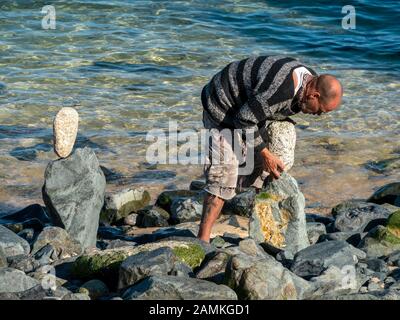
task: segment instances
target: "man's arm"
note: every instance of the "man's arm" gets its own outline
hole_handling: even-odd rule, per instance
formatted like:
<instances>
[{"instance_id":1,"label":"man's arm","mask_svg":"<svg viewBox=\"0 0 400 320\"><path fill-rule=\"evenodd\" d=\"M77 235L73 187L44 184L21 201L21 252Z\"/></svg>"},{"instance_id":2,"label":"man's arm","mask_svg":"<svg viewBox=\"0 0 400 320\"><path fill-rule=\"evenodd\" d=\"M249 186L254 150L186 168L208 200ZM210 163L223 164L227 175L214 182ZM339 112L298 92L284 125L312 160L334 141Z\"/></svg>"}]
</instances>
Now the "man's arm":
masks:
<instances>
[{"instance_id":1,"label":"man's arm","mask_svg":"<svg viewBox=\"0 0 400 320\"><path fill-rule=\"evenodd\" d=\"M258 128L257 123L266 119L268 114L265 111L257 117L253 111L255 107L261 107L257 104L256 106L250 106L248 101L241 107L234 120L235 128L242 129L246 131L249 130L254 133L254 137L253 146L255 152L260 152L264 160L264 169L271 174L273 178L279 178L281 173L284 169L284 165L282 161L275 155L268 150L266 145L261 136ZM265 109L269 110L268 108Z\"/></svg>"}]
</instances>

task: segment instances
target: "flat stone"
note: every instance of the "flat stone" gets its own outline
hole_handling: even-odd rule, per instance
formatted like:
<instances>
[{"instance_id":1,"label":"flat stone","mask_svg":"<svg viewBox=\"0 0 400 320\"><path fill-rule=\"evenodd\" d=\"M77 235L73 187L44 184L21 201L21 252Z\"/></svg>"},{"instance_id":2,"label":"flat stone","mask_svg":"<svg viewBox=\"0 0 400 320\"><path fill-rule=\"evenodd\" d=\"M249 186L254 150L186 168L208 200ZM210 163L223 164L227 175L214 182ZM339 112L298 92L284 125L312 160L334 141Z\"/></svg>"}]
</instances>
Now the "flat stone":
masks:
<instances>
[{"instance_id":1,"label":"flat stone","mask_svg":"<svg viewBox=\"0 0 400 320\"><path fill-rule=\"evenodd\" d=\"M37 285L38 281L28 276L22 271L11 268L0 268L0 293L12 293L24 291L29 289Z\"/></svg>"},{"instance_id":2,"label":"flat stone","mask_svg":"<svg viewBox=\"0 0 400 320\"><path fill-rule=\"evenodd\" d=\"M29 254L30 250L30 247L28 242L11 231L4 226L0 225L0 247L2 248L6 258L22 254Z\"/></svg>"},{"instance_id":3,"label":"flat stone","mask_svg":"<svg viewBox=\"0 0 400 320\"><path fill-rule=\"evenodd\" d=\"M249 222L249 234L257 243L268 242L278 248L292 251L294 253L310 245L307 234L305 215L304 211L305 205L305 200L304 196L300 191L296 180L286 173L283 173L280 179L275 180L266 185L263 190L256 197L253 213Z\"/></svg>"},{"instance_id":4,"label":"flat stone","mask_svg":"<svg viewBox=\"0 0 400 320\"><path fill-rule=\"evenodd\" d=\"M57 156L64 158L68 157L71 153L74 146L78 130L79 116L78 112L74 109L70 107L63 107L57 114L53 122L53 128L54 150Z\"/></svg>"},{"instance_id":5,"label":"flat stone","mask_svg":"<svg viewBox=\"0 0 400 320\"><path fill-rule=\"evenodd\" d=\"M235 292L225 285L218 285L208 281L184 277L170 276L151 276L126 290L122 297L126 300L194 300L238 300Z\"/></svg>"},{"instance_id":6,"label":"flat stone","mask_svg":"<svg viewBox=\"0 0 400 320\"><path fill-rule=\"evenodd\" d=\"M396 251L400 250L400 238L399 238L392 234L388 228L380 225L368 232L368 233L359 244L358 248L366 253L369 258L378 258L382 256L388 256Z\"/></svg>"},{"instance_id":7,"label":"flat stone","mask_svg":"<svg viewBox=\"0 0 400 320\"><path fill-rule=\"evenodd\" d=\"M231 215L237 215L247 217L251 217L254 206L256 193L253 189L249 189L234 196L232 199L225 201L224 205L222 209L222 214Z\"/></svg>"},{"instance_id":8,"label":"flat stone","mask_svg":"<svg viewBox=\"0 0 400 320\"><path fill-rule=\"evenodd\" d=\"M226 270L224 283L234 290L238 295L238 299L253 300L293 300L302 299L304 294L309 288L309 284L305 281L284 267L272 257L264 256L255 257L244 254L239 254L230 258Z\"/></svg>"},{"instance_id":9,"label":"flat stone","mask_svg":"<svg viewBox=\"0 0 400 320\"><path fill-rule=\"evenodd\" d=\"M378 204L382 204L386 203L400 207L400 182L394 182L383 186L374 192L368 200L370 202L376 203Z\"/></svg>"},{"instance_id":10,"label":"flat stone","mask_svg":"<svg viewBox=\"0 0 400 320\"><path fill-rule=\"evenodd\" d=\"M23 209L13 213L12 214L8 214L0 218L0 224L13 223L17 222L21 223L31 219L36 219L42 222L43 226L44 225L51 223L51 220L46 211L44 207L38 204L32 204Z\"/></svg>"},{"instance_id":11,"label":"flat stone","mask_svg":"<svg viewBox=\"0 0 400 320\"><path fill-rule=\"evenodd\" d=\"M328 241L313 245L300 251L295 255L291 270L298 275L305 278L311 278L319 275L330 266L335 266L339 268L355 265L358 261L359 258L362 259L366 257L365 253L355 248L344 241Z\"/></svg>"},{"instance_id":12,"label":"flat stone","mask_svg":"<svg viewBox=\"0 0 400 320\"><path fill-rule=\"evenodd\" d=\"M125 288L136 283L146 277L157 275L168 275L173 269L178 260L177 258L171 249L167 247L163 247L152 251L141 252L131 256L122 262L119 271L119 283L118 285L119 289Z\"/></svg>"}]
</instances>

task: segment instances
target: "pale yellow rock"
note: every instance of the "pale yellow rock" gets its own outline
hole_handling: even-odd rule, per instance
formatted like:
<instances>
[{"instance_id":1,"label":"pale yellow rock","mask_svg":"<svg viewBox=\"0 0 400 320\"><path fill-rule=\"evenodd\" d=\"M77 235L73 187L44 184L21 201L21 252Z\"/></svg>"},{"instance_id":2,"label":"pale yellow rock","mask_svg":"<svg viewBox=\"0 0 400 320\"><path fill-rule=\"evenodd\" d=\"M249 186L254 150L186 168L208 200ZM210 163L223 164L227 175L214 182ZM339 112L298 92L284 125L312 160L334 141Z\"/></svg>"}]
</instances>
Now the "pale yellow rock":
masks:
<instances>
[{"instance_id":1,"label":"pale yellow rock","mask_svg":"<svg viewBox=\"0 0 400 320\"><path fill-rule=\"evenodd\" d=\"M73 149L75 142L78 130L79 115L77 111L73 108L69 107L63 107L57 114L54 120L53 125L54 150L57 156L64 158L68 157L71 153Z\"/></svg>"}]
</instances>

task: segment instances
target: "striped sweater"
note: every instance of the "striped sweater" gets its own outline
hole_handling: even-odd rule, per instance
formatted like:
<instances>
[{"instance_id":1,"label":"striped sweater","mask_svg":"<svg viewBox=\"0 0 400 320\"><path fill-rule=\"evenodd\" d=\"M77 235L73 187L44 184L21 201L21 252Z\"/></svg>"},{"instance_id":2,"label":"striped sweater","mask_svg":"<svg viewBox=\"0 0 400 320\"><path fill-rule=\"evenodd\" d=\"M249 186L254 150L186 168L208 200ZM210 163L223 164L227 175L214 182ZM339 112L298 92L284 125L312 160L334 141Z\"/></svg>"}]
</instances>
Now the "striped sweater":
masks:
<instances>
[{"instance_id":1,"label":"striped sweater","mask_svg":"<svg viewBox=\"0 0 400 320\"><path fill-rule=\"evenodd\" d=\"M292 75L293 70L298 67L305 67L311 74L316 75L315 71L305 66L300 62L292 58L279 56L259 56L236 61L229 64L214 76L204 87L201 94L201 98L204 109L212 119L221 127L235 129L254 130L254 150L260 150L267 146L259 134L259 127L268 120L282 120L300 111L298 96L301 90L295 95L295 87Z\"/></svg>"}]
</instances>

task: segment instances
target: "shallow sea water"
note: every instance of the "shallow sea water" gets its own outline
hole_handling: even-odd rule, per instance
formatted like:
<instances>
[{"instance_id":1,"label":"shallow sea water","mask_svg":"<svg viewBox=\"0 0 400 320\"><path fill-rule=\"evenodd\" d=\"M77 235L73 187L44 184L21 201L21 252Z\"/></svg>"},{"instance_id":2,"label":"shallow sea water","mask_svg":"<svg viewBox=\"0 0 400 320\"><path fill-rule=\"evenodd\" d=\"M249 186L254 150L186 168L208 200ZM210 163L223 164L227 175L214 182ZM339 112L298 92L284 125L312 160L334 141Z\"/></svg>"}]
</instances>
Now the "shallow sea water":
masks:
<instances>
[{"instance_id":1,"label":"shallow sea water","mask_svg":"<svg viewBox=\"0 0 400 320\"><path fill-rule=\"evenodd\" d=\"M154 128L167 129L170 118L179 122L179 130L202 128L200 91L212 75L231 61L258 54L280 54L297 57L320 73L329 72L339 77L345 88L343 103L339 111L321 117L296 115L298 139L295 165L291 172L298 181L306 197L309 208L323 213L343 199L368 197L381 184L400 180L400 170L372 170L374 162L389 159L400 159L400 114L399 109L400 29L397 21L400 11L397 1L354 1L356 16L356 30L344 30L341 26L343 2L334 5L327 1L313 1L312 5L305 1L249 1L239 0L217 1L52 1L57 13L55 30L43 30L41 25L43 1L16 0L0 2L0 212L10 211L41 200L41 189L44 170L48 162L56 158L52 150L52 119L62 106L75 106L81 116L77 147L89 146L94 149L102 165L115 173L108 186L109 190L132 186L147 185L154 197L165 188L187 188L191 180L202 176L202 165L148 165L145 155L148 144L145 133Z\"/></svg>"}]
</instances>

